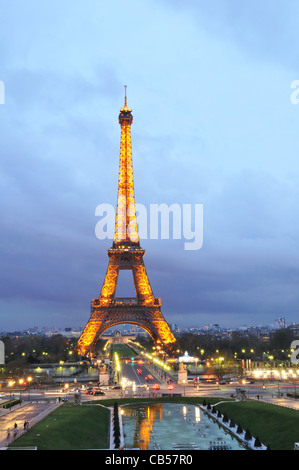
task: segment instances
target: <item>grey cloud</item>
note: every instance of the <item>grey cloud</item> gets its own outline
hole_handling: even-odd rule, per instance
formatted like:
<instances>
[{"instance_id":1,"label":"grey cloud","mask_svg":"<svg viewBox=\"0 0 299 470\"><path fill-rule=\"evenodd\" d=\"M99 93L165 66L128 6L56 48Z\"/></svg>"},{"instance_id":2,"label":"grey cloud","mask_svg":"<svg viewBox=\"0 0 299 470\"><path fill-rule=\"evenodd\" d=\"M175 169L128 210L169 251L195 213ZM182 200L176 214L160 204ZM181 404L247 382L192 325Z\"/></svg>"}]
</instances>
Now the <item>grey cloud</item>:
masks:
<instances>
[{"instance_id":1,"label":"grey cloud","mask_svg":"<svg viewBox=\"0 0 299 470\"><path fill-rule=\"evenodd\" d=\"M243 49L244 53L250 56L254 55L258 60L278 62L295 71L296 43L298 46L298 40L296 32L295 19L298 15L298 5L296 1L292 0L283 1L279 0L273 0L253 1L249 2L245 1L216 0L212 2L188 0L183 3L179 0L163 0L169 7L179 10L183 8L184 14L189 13L194 21L203 29L213 36L221 38L223 42L231 41L235 42L237 48Z\"/></svg>"}]
</instances>

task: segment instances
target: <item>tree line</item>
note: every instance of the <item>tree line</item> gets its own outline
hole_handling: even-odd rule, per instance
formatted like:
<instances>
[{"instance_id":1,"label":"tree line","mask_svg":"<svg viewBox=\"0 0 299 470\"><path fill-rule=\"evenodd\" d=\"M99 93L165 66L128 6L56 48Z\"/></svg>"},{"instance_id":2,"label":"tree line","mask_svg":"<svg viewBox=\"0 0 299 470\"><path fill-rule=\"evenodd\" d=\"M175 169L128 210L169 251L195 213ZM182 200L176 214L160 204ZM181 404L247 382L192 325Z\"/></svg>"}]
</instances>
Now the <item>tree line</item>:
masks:
<instances>
[{"instance_id":1,"label":"tree line","mask_svg":"<svg viewBox=\"0 0 299 470\"><path fill-rule=\"evenodd\" d=\"M264 354L272 355L279 360L288 360L291 342L297 338L292 329L286 328L273 332L267 341L261 339L254 335L245 335L237 331L233 332L230 336L225 338L206 334L183 333L178 336L175 345L174 353L178 356L183 352L188 351L189 355L205 359L216 355L221 356L226 360L241 359L263 360ZM1 337L0 339L4 342L5 348L5 364L11 368L23 368L30 367L31 364L54 363L70 361L76 361L80 359L77 355L75 348L77 343L77 339L69 339L59 333L50 337L42 335L31 335L12 337ZM136 340L147 349L151 351L154 346L152 339L148 336L139 335ZM104 343L100 338L97 348L100 352Z\"/></svg>"}]
</instances>

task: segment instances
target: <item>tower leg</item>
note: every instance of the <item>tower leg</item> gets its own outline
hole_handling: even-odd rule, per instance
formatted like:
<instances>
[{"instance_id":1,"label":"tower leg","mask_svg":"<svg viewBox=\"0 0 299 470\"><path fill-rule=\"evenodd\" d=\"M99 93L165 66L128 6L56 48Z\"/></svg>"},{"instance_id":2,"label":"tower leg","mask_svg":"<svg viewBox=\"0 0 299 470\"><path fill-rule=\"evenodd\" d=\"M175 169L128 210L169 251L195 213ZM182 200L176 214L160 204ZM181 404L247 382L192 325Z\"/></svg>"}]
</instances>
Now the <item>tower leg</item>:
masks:
<instances>
[{"instance_id":1,"label":"tower leg","mask_svg":"<svg viewBox=\"0 0 299 470\"><path fill-rule=\"evenodd\" d=\"M126 298L127 305L124 301L116 300L114 304L104 308L100 299L93 299L91 316L77 344L77 349L80 355L84 355L93 352L97 341L102 334L108 329L116 325L126 323L130 323L140 327L146 331L151 336L155 343L167 348L176 341L168 325L161 312L160 306L146 306L136 303L136 298Z\"/></svg>"}]
</instances>

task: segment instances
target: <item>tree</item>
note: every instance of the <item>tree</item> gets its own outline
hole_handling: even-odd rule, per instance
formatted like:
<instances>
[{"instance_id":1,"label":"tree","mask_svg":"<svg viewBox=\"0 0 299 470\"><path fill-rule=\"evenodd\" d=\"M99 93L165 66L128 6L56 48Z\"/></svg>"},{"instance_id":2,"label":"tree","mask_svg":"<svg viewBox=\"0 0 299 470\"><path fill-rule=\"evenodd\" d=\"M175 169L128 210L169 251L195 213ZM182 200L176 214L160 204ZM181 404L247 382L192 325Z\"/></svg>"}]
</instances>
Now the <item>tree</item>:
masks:
<instances>
[{"instance_id":1,"label":"tree","mask_svg":"<svg viewBox=\"0 0 299 470\"><path fill-rule=\"evenodd\" d=\"M239 424L237 428L237 433L240 434L242 434L243 430L241 426Z\"/></svg>"},{"instance_id":2,"label":"tree","mask_svg":"<svg viewBox=\"0 0 299 470\"><path fill-rule=\"evenodd\" d=\"M119 422L118 405L116 401L114 404L114 414L113 418L114 424L114 440L115 448L119 448L120 444L120 427Z\"/></svg>"}]
</instances>

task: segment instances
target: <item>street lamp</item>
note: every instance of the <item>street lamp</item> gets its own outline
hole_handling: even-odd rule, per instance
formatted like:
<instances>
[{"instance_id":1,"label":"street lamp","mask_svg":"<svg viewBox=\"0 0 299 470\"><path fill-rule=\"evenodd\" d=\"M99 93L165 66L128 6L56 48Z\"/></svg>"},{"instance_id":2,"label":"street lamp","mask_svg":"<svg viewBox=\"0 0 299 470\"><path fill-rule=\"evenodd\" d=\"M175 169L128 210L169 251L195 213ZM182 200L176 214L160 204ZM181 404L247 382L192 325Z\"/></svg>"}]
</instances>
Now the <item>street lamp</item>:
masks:
<instances>
[{"instance_id":1,"label":"street lamp","mask_svg":"<svg viewBox=\"0 0 299 470\"><path fill-rule=\"evenodd\" d=\"M19 378L20 392L20 402L21 400L21 393L22 391L21 386L23 385L24 381L22 378L20 380Z\"/></svg>"},{"instance_id":2,"label":"street lamp","mask_svg":"<svg viewBox=\"0 0 299 470\"><path fill-rule=\"evenodd\" d=\"M32 380L32 378L30 375L27 379L27 380L29 383L29 390L28 397L28 401L30 401L30 384Z\"/></svg>"},{"instance_id":3,"label":"street lamp","mask_svg":"<svg viewBox=\"0 0 299 470\"><path fill-rule=\"evenodd\" d=\"M10 388L10 403L9 408L10 406L10 412L11 410L11 388L14 384L14 381L9 381L8 385Z\"/></svg>"},{"instance_id":4,"label":"street lamp","mask_svg":"<svg viewBox=\"0 0 299 470\"><path fill-rule=\"evenodd\" d=\"M196 377L197 375L197 366L199 358L195 357L194 356L194 360L196 365Z\"/></svg>"}]
</instances>

